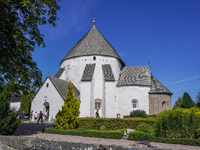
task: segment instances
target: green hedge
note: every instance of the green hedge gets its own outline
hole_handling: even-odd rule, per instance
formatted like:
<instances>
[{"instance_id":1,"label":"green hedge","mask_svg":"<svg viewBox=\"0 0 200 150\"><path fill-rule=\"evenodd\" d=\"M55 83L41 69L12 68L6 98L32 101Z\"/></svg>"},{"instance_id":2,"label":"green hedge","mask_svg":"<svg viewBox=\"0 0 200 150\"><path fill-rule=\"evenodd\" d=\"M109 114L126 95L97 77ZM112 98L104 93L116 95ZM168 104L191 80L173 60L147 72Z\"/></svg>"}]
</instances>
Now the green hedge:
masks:
<instances>
[{"instance_id":1,"label":"green hedge","mask_svg":"<svg viewBox=\"0 0 200 150\"><path fill-rule=\"evenodd\" d=\"M155 119L153 118L138 118L134 117L136 118L124 119L126 118L120 119L122 118L102 118L98 119L94 118L79 118L79 128L87 129L91 130L89 129L100 130L98 129L114 130L123 129L132 128L132 129L137 127L139 124L144 123L152 125L155 123Z\"/></svg>"},{"instance_id":2,"label":"green hedge","mask_svg":"<svg viewBox=\"0 0 200 150\"><path fill-rule=\"evenodd\" d=\"M138 131L134 131L136 132L130 132L128 136L129 141L130 140L141 141L145 141L158 142L163 143L178 144L187 145L196 146L200 146L200 139L196 139L180 138L165 138L155 137L154 135Z\"/></svg>"},{"instance_id":3,"label":"green hedge","mask_svg":"<svg viewBox=\"0 0 200 150\"><path fill-rule=\"evenodd\" d=\"M124 133L124 131L122 130L109 131L97 130L91 130L79 129L63 130L56 129L52 127L48 128L46 128L42 131L45 133L61 134L68 135L76 135L80 136L93 137L103 138L116 139L121 139Z\"/></svg>"},{"instance_id":4,"label":"green hedge","mask_svg":"<svg viewBox=\"0 0 200 150\"><path fill-rule=\"evenodd\" d=\"M154 137L154 135L152 134L139 131L133 131L135 132L130 132L128 136L129 141L130 140L141 141L152 141Z\"/></svg>"},{"instance_id":5,"label":"green hedge","mask_svg":"<svg viewBox=\"0 0 200 150\"><path fill-rule=\"evenodd\" d=\"M147 115L147 118L155 118L159 115L153 114L151 115ZM124 115L123 118L133 118L135 117L130 117L130 115Z\"/></svg>"}]
</instances>

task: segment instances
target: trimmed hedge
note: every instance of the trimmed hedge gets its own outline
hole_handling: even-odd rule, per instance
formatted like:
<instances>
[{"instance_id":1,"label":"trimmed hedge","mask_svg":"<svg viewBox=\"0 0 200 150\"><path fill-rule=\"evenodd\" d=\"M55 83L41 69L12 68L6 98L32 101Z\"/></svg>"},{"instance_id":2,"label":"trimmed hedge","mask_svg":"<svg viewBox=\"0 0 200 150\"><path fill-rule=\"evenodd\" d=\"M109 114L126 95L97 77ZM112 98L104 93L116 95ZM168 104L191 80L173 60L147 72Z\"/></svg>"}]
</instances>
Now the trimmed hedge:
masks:
<instances>
[{"instance_id":1,"label":"trimmed hedge","mask_svg":"<svg viewBox=\"0 0 200 150\"><path fill-rule=\"evenodd\" d=\"M124 119L118 118L98 118L100 119L92 118L79 118L79 128L87 129L91 130L89 129L100 130L98 129L114 130L123 129L132 128L132 129L137 127L139 124L144 123L148 124L152 126L155 122L155 119L153 118L136 118L137 117L128 119L122 118Z\"/></svg>"},{"instance_id":2,"label":"trimmed hedge","mask_svg":"<svg viewBox=\"0 0 200 150\"><path fill-rule=\"evenodd\" d=\"M200 139L196 139L180 138L165 138L155 137L154 135L138 131L134 131L136 132L130 132L128 136L129 141L130 140L141 141L145 141L158 142L163 143L178 144L187 145L196 146L200 146Z\"/></svg>"},{"instance_id":3,"label":"trimmed hedge","mask_svg":"<svg viewBox=\"0 0 200 150\"><path fill-rule=\"evenodd\" d=\"M146 133L141 131L133 131L135 132L130 132L128 136L129 141L130 140L141 141L152 141L154 137L154 135L150 133Z\"/></svg>"},{"instance_id":4,"label":"trimmed hedge","mask_svg":"<svg viewBox=\"0 0 200 150\"><path fill-rule=\"evenodd\" d=\"M124 130L108 131L102 130L98 131L100 130L91 130L79 129L63 130L56 129L53 127L49 127L51 128L46 128L42 131L45 133L61 134L68 135L75 135L79 136L94 137L102 138L117 139L121 139L124 133Z\"/></svg>"},{"instance_id":5,"label":"trimmed hedge","mask_svg":"<svg viewBox=\"0 0 200 150\"><path fill-rule=\"evenodd\" d=\"M155 118L159 115L153 114L151 115L147 115L147 118ZM135 117L130 117L130 115L124 115L123 118L133 118Z\"/></svg>"}]
</instances>

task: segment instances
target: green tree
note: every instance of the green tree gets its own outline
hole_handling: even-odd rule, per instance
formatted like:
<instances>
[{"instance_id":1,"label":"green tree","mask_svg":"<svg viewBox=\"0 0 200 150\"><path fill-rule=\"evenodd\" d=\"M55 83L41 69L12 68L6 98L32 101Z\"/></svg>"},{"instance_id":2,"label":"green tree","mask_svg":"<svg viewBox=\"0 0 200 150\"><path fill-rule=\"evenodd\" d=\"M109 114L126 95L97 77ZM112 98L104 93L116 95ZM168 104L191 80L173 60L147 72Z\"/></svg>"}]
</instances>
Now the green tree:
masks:
<instances>
[{"instance_id":1,"label":"green tree","mask_svg":"<svg viewBox=\"0 0 200 150\"><path fill-rule=\"evenodd\" d=\"M174 108L173 106L174 110L176 108L180 108L183 102L183 99L180 97L178 97L178 99L175 103Z\"/></svg>"},{"instance_id":2,"label":"green tree","mask_svg":"<svg viewBox=\"0 0 200 150\"><path fill-rule=\"evenodd\" d=\"M10 92L16 90L12 88L15 86L13 86L14 82L13 81L3 85L1 83L0 88L0 134L3 135L11 135L17 128L20 122L19 123L19 119L17 119L18 114L15 110L11 109L10 108L10 104L9 100L11 99L12 92Z\"/></svg>"},{"instance_id":3,"label":"green tree","mask_svg":"<svg viewBox=\"0 0 200 150\"><path fill-rule=\"evenodd\" d=\"M198 94L196 98L197 106L200 107L200 91L199 89Z\"/></svg>"},{"instance_id":4,"label":"green tree","mask_svg":"<svg viewBox=\"0 0 200 150\"><path fill-rule=\"evenodd\" d=\"M43 40L44 34L43 36L39 29L39 25L44 25L48 23L55 26L55 22L58 18L57 17L57 10L61 9L57 4L57 0L11 0L1 0L0 3L0 64L0 85L11 80L15 80L15 85L22 90L26 89L35 88L41 85L41 79L42 75L41 71L37 68L37 64L33 61L32 57L32 53L34 50L35 46L46 46Z\"/></svg>"},{"instance_id":5,"label":"green tree","mask_svg":"<svg viewBox=\"0 0 200 150\"><path fill-rule=\"evenodd\" d=\"M62 110L57 113L56 118L56 128L59 129L63 130L64 129L73 129L78 127L79 121L78 117L80 113L79 109L80 105L80 101L75 96L75 94L73 90L74 86L73 86L72 82L69 82L68 87L68 91L66 97L66 99L64 101L64 105L62 106Z\"/></svg>"},{"instance_id":6,"label":"green tree","mask_svg":"<svg viewBox=\"0 0 200 150\"><path fill-rule=\"evenodd\" d=\"M187 92L184 92L182 99L182 102L181 107L184 108L190 108L195 106L195 103Z\"/></svg>"},{"instance_id":7,"label":"green tree","mask_svg":"<svg viewBox=\"0 0 200 150\"><path fill-rule=\"evenodd\" d=\"M26 91L24 92L23 93L21 99L21 103L20 108L23 112L24 110L27 116L28 115L29 117L31 105L31 101L34 97L34 93L31 91Z\"/></svg>"}]
</instances>

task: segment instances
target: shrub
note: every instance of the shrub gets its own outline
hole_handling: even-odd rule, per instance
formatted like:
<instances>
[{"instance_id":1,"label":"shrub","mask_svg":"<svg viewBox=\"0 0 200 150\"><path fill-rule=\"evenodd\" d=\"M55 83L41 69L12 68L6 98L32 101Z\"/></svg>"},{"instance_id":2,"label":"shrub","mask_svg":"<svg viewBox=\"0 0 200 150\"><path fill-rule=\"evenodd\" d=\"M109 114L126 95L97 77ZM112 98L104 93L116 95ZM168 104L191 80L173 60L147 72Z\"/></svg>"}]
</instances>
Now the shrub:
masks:
<instances>
[{"instance_id":1,"label":"shrub","mask_svg":"<svg viewBox=\"0 0 200 150\"><path fill-rule=\"evenodd\" d=\"M62 110L57 113L56 118L56 128L59 129L70 129L77 128L79 123L79 119L78 116L80 112L79 110L80 104L80 102L75 95L73 91L74 86L73 86L72 82L69 82L67 95L65 100L64 101L64 106L62 106Z\"/></svg>"},{"instance_id":2,"label":"shrub","mask_svg":"<svg viewBox=\"0 0 200 150\"><path fill-rule=\"evenodd\" d=\"M170 110L166 110L160 113L160 114L157 119L156 124L155 132L157 137L178 138L199 138L199 133L198 129L200 128L200 117L199 115L200 109L196 107L195 107L188 109L178 108Z\"/></svg>"},{"instance_id":3,"label":"shrub","mask_svg":"<svg viewBox=\"0 0 200 150\"><path fill-rule=\"evenodd\" d=\"M143 131L133 131L135 132L131 132L128 134L128 138L129 140L144 141L152 141L154 137L154 134L142 132Z\"/></svg>"},{"instance_id":4,"label":"shrub","mask_svg":"<svg viewBox=\"0 0 200 150\"><path fill-rule=\"evenodd\" d=\"M98 130L104 128L102 129L109 130L114 130L123 129L132 128L132 129L137 127L139 124L143 123L150 124L151 126L155 123L155 119L153 118L132 118L128 119L114 118L102 118L98 119L94 118L79 118L79 128L90 129Z\"/></svg>"},{"instance_id":5,"label":"shrub","mask_svg":"<svg viewBox=\"0 0 200 150\"><path fill-rule=\"evenodd\" d=\"M50 128L45 128L43 131L43 132L48 133L58 134L73 135L81 136L92 137L104 138L115 139L121 139L124 133L124 131L122 130L109 131L97 130L92 130L78 129L74 129L62 130L56 129L52 127Z\"/></svg>"},{"instance_id":6,"label":"shrub","mask_svg":"<svg viewBox=\"0 0 200 150\"><path fill-rule=\"evenodd\" d=\"M141 117L146 118L147 116L145 111L143 110L134 110L130 112L130 117Z\"/></svg>"},{"instance_id":7,"label":"shrub","mask_svg":"<svg viewBox=\"0 0 200 150\"><path fill-rule=\"evenodd\" d=\"M154 132L154 131L151 125L143 123L141 123L141 124L137 126L136 130L142 132L150 134L152 134L153 136Z\"/></svg>"}]
</instances>

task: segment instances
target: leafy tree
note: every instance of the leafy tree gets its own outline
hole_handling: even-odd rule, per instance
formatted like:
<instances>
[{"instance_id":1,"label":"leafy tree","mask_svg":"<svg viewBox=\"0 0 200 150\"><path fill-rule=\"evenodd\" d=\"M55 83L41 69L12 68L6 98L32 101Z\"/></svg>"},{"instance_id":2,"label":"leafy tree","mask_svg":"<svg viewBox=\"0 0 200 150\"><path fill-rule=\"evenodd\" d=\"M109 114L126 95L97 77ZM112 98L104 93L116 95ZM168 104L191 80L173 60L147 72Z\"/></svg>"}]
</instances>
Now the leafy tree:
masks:
<instances>
[{"instance_id":1,"label":"leafy tree","mask_svg":"<svg viewBox=\"0 0 200 150\"><path fill-rule=\"evenodd\" d=\"M10 92L15 90L11 88L15 87L13 86L14 82L13 81L3 85L0 85L0 134L3 135L11 135L17 128L20 122L19 123L19 119L17 119L18 113L14 110L10 109L10 104L9 100L11 99L12 92Z\"/></svg>"},{"instance_id":2,"label":"leafy tree","mask_svg":"<svg viewBox=\"0 0 200 150\"><path fill-rule=\"evenodd\" d=\"M79 109L80 105L80 101L75 96L75 94L73 90L74 86L73 86L72 82L69 82L68 86L68 90L66 98L64 101L64 105L62 106L62 110L57 113L56 118L56 128L59 129L70 129L77 128L79 123L79 121L78 117L80 113Z\"/></svg>"},{"instance_id":3,"label":"leafy tree","mask_svg":"<svg viewBox=\"0 0 200 150\"><path fill-rule=\"evenodd\" d=\"M21 99L21 103L20 108L23 112L24 110L27 116L28 115L30 114L31 102L32 98L33 100L34 94L32 91L26 91L24 92L23 93Z\"/></svg>"},{"instance_id":4,"label":"leafy tree","mask_svg":"<svg viewBox=\"0 0 200 150\"><path fill-rule=\"evenodd\" d=\"M37 88L41 83L41 78L42 74L40 70L37 68L37 64L33 61L32 57L32 53L34 50L35 46L46 46L43 40L44 34L43 36L39 29L39 25L44 25L48 23L56 27L55 22L58 18L57 17L57 10L61 9L57 4L57 0L41 0L43 1L37 0L1 0L0 3L0 64L0 85L11 80L15 80L15 85L22 90L24 89Z\"/></svg>"},{"instance_id":5,"label":"leafy tree","mask_svg":"<svg viewBox=\"0 0 200 150\"><path fill-rule=\"evenodd\" d=\"M180 97L178 97L178 99L175 103L174 108L173 106L174 110L176 108L180 108L183 102L183 99Z\"/></svg>"},{"instance_id":6,"label":"leafy tree","mask_svg":"<svg viewBox=\"0 0 200 150\"><path fill-rule=\"evenodd\" d=\"M199 89L198 94L196 98L197 106L200 107L200 91Z\"/></svg>"},{"instance_id":7,"label":"leafy tree","mask_svg":"<svg viewBox=\"0 0 200 150\"><path fill-rule=\"evenodd\" d=\"M195 106L195 103L187 92L186 92L183 94L181 107L184 108L190 108Z\"/></svg>"}]
</instances>

